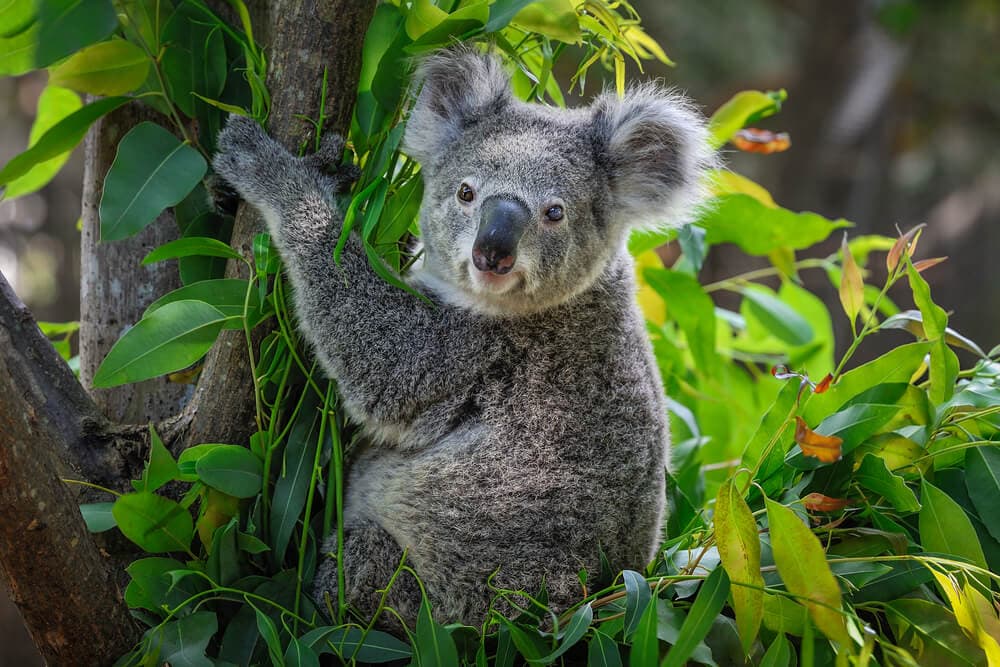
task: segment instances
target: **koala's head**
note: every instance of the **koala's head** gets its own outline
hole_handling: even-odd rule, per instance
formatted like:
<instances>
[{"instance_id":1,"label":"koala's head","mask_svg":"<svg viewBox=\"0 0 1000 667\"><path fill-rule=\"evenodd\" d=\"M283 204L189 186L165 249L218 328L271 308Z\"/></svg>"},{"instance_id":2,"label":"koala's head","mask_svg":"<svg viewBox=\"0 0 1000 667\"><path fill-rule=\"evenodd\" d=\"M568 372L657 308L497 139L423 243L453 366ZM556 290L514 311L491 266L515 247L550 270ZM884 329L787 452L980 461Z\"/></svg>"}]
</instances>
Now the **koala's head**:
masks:
<instances>
[{"instance_id":1,"label":"koala's head","mask_svg":"<svg viewBox=\"0 0 1000 667\"><path fill-rule=\"evenodd\" d=\"M606 92L584 109L563 109L521 102L513 96L508 75L496 58L460 49L442 52L425 61L417 75L422 87L405 131L405 151L421 163L425 187L420 223L425 253L424 272L455 301L490 314L529 314L563 303L593 284L634 228L683 223L702 195L699 185L704 170L713 163L703 118L683 97L651 85L632 89L623 99Z\"/></svg>"}]
</instances>

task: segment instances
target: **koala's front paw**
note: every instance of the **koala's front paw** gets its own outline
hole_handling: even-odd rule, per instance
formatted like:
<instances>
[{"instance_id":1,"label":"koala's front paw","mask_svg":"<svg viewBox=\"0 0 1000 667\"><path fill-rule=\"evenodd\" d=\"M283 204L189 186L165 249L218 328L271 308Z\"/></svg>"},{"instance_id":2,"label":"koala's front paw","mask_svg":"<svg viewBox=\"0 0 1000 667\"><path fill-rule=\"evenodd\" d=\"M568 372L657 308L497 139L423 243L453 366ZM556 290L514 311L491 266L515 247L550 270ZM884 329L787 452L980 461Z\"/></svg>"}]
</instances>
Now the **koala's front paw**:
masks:
<instances>
[{"instance_id":1,"label":"koala's front paw","mask_svg":"<svg viewBox=\"0 0 1000 667\"><path fill-rule=\"evenodd\" d=\"M360 171L353 163L342 164L345 141L340 135L332 132L326 132L322 137L319 149L316 153L304 157L303 162L307 165L320 171L329 176L333 179L335 191L346 191L360 177Z\"/></svg>"},{"instance_id":2,"label":"koala's front paw","mask_svg":"<svg viewBox=\"0 0 1000 667\"><path fill-rule=\"evenodd\" d=\"M266 134L257 122L252 119L237 115L231 115L217 138L217 152L212 162L213 168L218 175L237 190L245 200L255 201L254 195L268 189L269 185L274 183L276 175L287 166L292 157L283 147Z\"/></svg>"}]
</instances>

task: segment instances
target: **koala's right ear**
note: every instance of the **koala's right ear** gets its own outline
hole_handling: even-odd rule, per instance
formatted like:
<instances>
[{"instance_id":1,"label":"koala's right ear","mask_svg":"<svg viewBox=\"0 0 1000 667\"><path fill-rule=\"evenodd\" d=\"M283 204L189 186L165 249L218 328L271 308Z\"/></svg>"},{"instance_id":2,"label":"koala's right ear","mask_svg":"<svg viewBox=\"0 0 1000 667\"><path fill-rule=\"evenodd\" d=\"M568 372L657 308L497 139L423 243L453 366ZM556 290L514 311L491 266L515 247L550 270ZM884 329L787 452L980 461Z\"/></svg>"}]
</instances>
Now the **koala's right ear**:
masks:
<instances>
[{"instance_id":1,"label":"koala's right ear","mask_svg":"<svg viewBox=\"0 0 1000 667\"><path fill-rule=\"evenodd\" d=\"M447 150L468 126L485 117L495 115L513 100L509 77L496 57L480 54L467 47L457 47L439 52L423 61L414 80L416 85L422 86L417 100L408 120L404 142L404 150L415 159L428 166Z\"/></svg>"}]
</instances>

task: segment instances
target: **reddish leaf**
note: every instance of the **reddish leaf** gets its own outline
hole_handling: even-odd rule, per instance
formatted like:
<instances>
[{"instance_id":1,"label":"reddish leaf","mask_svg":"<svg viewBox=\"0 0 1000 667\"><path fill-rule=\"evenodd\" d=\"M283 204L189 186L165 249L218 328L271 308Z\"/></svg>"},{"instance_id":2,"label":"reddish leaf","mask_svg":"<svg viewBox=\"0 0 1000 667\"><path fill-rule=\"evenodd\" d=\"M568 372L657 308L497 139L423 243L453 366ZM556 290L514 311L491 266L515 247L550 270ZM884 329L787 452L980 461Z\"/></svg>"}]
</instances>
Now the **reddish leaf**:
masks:
<instances>
[{"instance_id":1,"label":"reddish leaf","mask_svg":"<svg viewBox=\"0 0 1000 667\"><path fill-rule=\"evenodd\" d=\"M832 463L841 459L843 438L835 436L827 436L816 433L810 429L801 417L796 416L795 442L800 446L805 456L816 458L824 463Z\"/></svg>"},{"instance_id":2,"label":"reddish leaf","mask_svg":"<svg viewBox=\"0 0 1000 667\"><path fill-rule=\"evenodd\" d=\"M832 512L841 510L850 504L849 500L840 498L834 498L815 492L809 494L802 499L804 505L807 510L817 512Z\"/></svg>"},{"instance_id":3,"label":"reddish leaf","mask_svg":"<svg viewBox=\"0 0 1000 667\"><path fill-rule=\"evenodd\" d=\"M791 145L789 133L783 132L776 133L771 131L752 128L744 128L736 133L731 139L731 143L741 151L763 154L770 154L787 150Z\"/></svg>"},{"instance_id":4,"label":"reddish leaf","mask_svg":"<svg viewBox=\"0 0 1000 667\"><path fill-rule=\"evenodd\" d=\"M828 373L813 389L814 393L819 394L825 393L829 388L833 380L833 377L831 373Z\"/></svg>"},{"instance_id":5,"label":"reddish leaf","mask_svg":"<svg viewBox=\"0 0 1000 667\"><path fill-rule=\"evenodd\" d=\"M889 251L886 261L889 272L892 273L897 267L904 252L908 252L911 257L915 250L919 233L925 225L921 224L911 229L900 237Z\"/></svg>"},{"instance_id":6,"label":"reddish leaf","mask_svg":"<svg viewBox=\"0 0 1000 667\"><path fill-rule=\"evenodd\" d=\"M914 268L918 273L937 265L948 259L948 256L939 257L920 260L913 263Z\"/></svg>"}]
</instances>

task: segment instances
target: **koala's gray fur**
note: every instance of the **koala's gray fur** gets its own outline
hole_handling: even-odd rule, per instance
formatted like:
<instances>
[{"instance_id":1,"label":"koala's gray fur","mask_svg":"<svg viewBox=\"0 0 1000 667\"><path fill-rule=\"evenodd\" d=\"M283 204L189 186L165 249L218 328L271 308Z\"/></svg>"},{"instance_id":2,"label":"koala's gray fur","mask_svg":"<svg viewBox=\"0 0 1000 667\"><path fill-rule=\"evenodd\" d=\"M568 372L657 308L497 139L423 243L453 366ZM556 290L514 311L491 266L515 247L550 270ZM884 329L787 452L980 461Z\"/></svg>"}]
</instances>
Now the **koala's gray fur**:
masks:
<instances>
[{"instance_id":1,"label":"koala's gray fur","mask_svg":"<svg viewBox=\"0 0 1000 667\"><path fill-rule=\"evenodd\" d=\"M492 597L487 585L535 592L545 583L553 607L565 607L580 597L579 569L597 574L601 549L615 569L644 567L662 539L669 431L662 387L634 295L636 287L625 238L638 226L677 220L695 205L703 172L713 162L702 117L681 97L652 86L634 88L622 99L607 92L586 109L566 110L519 102L512 95L507 74L495 58L452 49L425 60L418 75L423 85L407 126L404 149L422 164L425 192L420 221L425 260L407 279L434 302L429 304L378 279L356 237L348 241L339 266L331 259L343 217L332 204L336 181L316 168L317 158L296 159L247 119L232 118L221 135L214 169L264 215L294 287L300 326L325 370L337 380L348 414L363 426L369 442L352 463L345 493L345 570L348 601L370 614L404 552L424 583L438 619L479 623ZM470 259L482 201L501 195L526 206L533 216L517 246L516 264L509 276L480 275ZM412 624L421 598L414 582L404 577L393 589L388 601ZM336 562L328 557L319 568L314 589L336 598ZM477 192L471 205L455 198L463 181ZM555 202L566 216L556 224L542 219ZM336 553L336 538L329 537L322 551Z\"/></svg>"}]
</instances>

